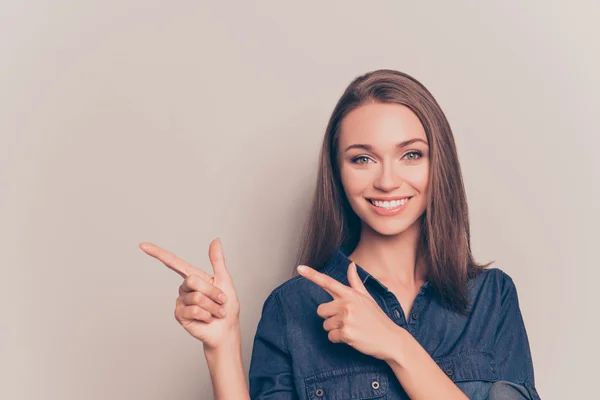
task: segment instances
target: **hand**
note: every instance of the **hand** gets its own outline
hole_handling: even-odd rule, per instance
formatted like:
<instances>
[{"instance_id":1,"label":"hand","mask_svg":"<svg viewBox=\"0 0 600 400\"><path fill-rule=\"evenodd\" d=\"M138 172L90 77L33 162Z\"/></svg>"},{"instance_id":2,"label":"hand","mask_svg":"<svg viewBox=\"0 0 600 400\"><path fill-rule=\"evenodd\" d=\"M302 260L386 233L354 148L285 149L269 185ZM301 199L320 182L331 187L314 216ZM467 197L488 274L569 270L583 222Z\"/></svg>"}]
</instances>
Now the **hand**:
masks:
<instances>
[{"instance_id":1,"label":"hand","mask_svg":"<svg viewBox=\"0 0 600 400\"><path fill-rule=\"evenodd\" d=\"M328 339L334 343L343 342L363 353L386 361L395 356L397 351L393 343L398 343L398 338L400 327L393 322L382 310L364 286L357 272L355 263L353 261L348 268L348 279L351 286L349 287L332 278L309 267L303 272L299 266L299 273L325 290L335 299L331 302L320 304L317 309L317 314L325 319L323 326L328 333Z\"/></svg>"},{"instance_id":2,"label":"hand","mask_svg":"<svg viewBox=\"0 0 600 400\"><path fill-rule=\"evenodd\" d=\"M179 288L179 296L176 300L175 315L176 320L194 337L203 342L205 350L217 349L224 341L241 334L239 330L239 318L240 304L233 283L232 278L227 271L224 254L219 239L211 241L209 248L209 257L214 273L214 277L190 264L173 254L153 244L144 242L138 246L149 255L156 258L185 279ZM226 295L224 300L218 299L221 294ZM224 310L224 315L220 315L220 310Z\"/></svg>"}]
</instances>

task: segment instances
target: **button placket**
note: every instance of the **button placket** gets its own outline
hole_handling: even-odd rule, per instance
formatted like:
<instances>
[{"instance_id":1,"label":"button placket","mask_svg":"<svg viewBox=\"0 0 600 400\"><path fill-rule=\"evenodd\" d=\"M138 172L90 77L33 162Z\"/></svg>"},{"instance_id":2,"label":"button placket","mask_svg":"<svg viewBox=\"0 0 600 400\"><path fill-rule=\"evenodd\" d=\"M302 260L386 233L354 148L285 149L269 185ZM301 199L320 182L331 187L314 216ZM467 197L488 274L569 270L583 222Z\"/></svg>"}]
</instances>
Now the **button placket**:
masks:
<instances>
[{"instance_id":1,"label":"button placket","mask_svg":"<svg viewBox=\"0 0 600 400\"><path fill-rule=\"evenodd\" d=\"M407 322L407 329L411 334L415 335L417 331L420 324L416 323L410 323L410 321L417 321L419 318L419 311L417 310L422 310L425 304L426 300L425 296L425 292L422 287L420 291L417 295L414 301L409 314L408 313L406 318Z\"/></svg>"}]
</instances>

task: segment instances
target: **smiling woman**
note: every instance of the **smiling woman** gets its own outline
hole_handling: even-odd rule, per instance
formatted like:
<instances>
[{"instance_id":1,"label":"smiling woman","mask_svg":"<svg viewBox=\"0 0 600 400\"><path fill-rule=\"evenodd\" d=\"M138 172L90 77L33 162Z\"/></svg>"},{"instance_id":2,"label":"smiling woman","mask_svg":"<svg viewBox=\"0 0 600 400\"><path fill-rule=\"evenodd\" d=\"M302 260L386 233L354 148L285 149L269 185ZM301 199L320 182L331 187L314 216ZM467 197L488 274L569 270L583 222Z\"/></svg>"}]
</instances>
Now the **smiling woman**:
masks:
<instances>
[{"instance_id":1,"label":"smiling woman","mask_svg":"<svg viewBox=\"0 0 600 400\"><path fill-rule=\"evenodd\" d=\"M194 276L193 267L169 253L151 248L150 253L184 276L175 316L189 332L203 342L216 397L226 399L432 399L540 399L535 387L532 357L513 279L500 269L476 263L471 252L467 201L452 131L439 105L424 86L409 75L394 70L376 70L352 80L332 112L323 140L315 193L298 254L299 274L275 288L265 300L254 341L247 389L241 361L239 303L220 248L213 241L209 252L215 276ZM228 297L224 304L225 316L219 315L219 291Z\"/></svg>"},{"instance_id":2,"label":"smiling woman","mask_svg":"<svg viewBox=\"0 0 600 400\"><path fill-rule=\"evenodd\" d=\"M326 129L322 147L315 193L296 262L313 268L275 288L266 301L255 339L250 370L250 392L252 398L371 398L457 398L486 399L494 382L510 382L523 389L524 398L537 399L529 344L512 279L501 270L476 263L471 254L468 209L458 157L452 131L443 112L429 91L417 80L400 71L378 70L357 77L347 88L335 106Z\"/></svg>"}]
</instances>

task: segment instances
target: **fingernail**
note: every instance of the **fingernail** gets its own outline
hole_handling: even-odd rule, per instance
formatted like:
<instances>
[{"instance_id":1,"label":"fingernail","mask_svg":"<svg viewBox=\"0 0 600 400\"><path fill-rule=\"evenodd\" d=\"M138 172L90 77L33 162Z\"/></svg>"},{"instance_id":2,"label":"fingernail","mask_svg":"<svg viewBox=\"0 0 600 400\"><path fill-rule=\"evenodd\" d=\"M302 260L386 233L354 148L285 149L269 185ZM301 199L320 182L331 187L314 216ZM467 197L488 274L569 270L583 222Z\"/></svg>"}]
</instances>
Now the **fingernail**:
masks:
<instances>
[{"instance_id":1,"label":"fingernail","mask_svg":"<svg viewBox=\"0 0 600 400\"><path fill-rule=\"evenodd\" d=\"M302 265L301 265L297 267L297 270L302 273L308 272L307 271L307 267L306 267Z\"/></svg>"},{"instance_id":2,"label":"fingernail","mask_svg":"<svg viewBox=\"0 0 600 400\"><path fill-rule=\"evenodd\" d=\"M218 297L220 301L225 302L227 299L226 295L224 293L220 293Z\"/></svg>"}]
</instances>

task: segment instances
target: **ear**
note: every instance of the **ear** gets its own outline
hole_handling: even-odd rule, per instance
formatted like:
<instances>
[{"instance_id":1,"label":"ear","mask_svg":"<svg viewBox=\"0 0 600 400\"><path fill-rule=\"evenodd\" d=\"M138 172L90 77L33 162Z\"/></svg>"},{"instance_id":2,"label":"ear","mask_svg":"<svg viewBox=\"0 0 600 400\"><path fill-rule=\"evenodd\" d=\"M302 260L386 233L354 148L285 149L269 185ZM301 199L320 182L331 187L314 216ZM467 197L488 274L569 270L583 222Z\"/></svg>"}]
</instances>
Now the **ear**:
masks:
<instances>
[{"instance_id":1,"label":"ear","mask_svg":"<svg viewBox=\"0 0 600 400\"><path fill-rule=\"evenodd\" d=\"M348 268L348 280L352 288L356 290L370 298L374 300L364 285L357 271L356 264L352 261Z\"/></svg>"}]
</instances>

